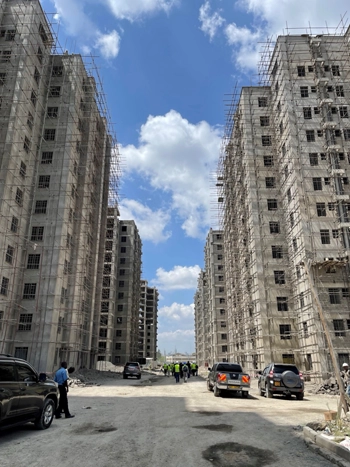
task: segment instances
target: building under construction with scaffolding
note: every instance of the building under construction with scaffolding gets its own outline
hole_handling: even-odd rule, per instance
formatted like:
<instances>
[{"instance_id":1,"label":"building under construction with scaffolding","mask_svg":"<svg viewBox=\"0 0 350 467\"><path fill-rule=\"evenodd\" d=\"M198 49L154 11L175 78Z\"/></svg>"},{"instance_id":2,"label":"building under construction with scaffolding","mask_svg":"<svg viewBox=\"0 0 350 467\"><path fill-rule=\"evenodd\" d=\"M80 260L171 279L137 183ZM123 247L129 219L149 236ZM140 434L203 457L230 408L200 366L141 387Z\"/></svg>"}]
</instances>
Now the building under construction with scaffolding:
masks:
<instances>
[{"instance_id":1,"label":"building under construction with scaffolding","mask_svg":"<svg viewBox=\"0 0 350 467\"><path fill-rule=\"evenodd\" d=\"M9 0L0 2L0 223L0 351L27 359L40 370L53 371L62 359L77 367L94 366L99 352L100 306L103 295L102 280L108 205L117 206L117 185L119 169L119 156L97 70L93 63L88 63L79 55L60 51L49 21L37 0Z\"/></svg>"},{"instance_id":2,"label":"building under construction with scaffolding","mask_svg":"<svg viewBox=\"0 0 350 467\"><path fill-rule=\"evenodd\" d=\"M195 312L196 360L200 366L218 361L227 361L228 351L226 301L225 276L224 267L224 241L222 231L210 229L208 233L204 250L205 256L205 267L199 274L197 290L194 298Z\"/></svg>"},{"instance_id":3,"label":"building under construction with scaffolding","mask_svg":"<svg viewBox=\"0 0 350 467\"><path fill-rule=\"evenodd\" d=\"M219 211L224 242L228 337L228 359L240 362L248 372L261 369L271 361L294 362L313 379L325 377L332 369L329 346L325 339L325 330L329 331L339 365L349 360L350 336L350 271L349 267L350 233L350 29L334 33L279 36L275 43L268 42L263 52L259 70L261 85L237 89L230 104L217 177Z\"/></svg>"},{"instance_id":4,"label":"building under construction with scaffolding","mask_svg":"<svg viewBox=\"0 0 350 467\"><path fill-rule=\"evenodd\" d=\"M158 318L158 296L159 296L157 288L148 286L148 280L141 280L141 291L139 317L139 331L138 354L139 358L150 358L157 361L157 340Z\"/></svg>"}]
</instances>

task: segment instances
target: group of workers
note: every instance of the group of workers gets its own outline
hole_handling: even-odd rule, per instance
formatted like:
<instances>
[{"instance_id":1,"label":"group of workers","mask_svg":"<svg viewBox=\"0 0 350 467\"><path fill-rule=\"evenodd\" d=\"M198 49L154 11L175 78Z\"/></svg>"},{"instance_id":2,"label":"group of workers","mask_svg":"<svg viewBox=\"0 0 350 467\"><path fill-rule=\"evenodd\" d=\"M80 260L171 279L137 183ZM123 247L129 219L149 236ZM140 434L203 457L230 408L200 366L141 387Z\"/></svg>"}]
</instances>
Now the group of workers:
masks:
<instances>
[{"instance_id":1,"label":"group of workers","mask_svg":"<svg viewBox=\"0 0 350 467\"><path fill-rule=\"evenodd\" d=\"M180 378L187 382L187 379L191 376L198 376L198 365L194 362L188 362L186 363L181 362L169 363L164 363L162 369L165 376L170 376L170 374L175 377L176 384L180 382Z\"/></svg>"}]
</instances>

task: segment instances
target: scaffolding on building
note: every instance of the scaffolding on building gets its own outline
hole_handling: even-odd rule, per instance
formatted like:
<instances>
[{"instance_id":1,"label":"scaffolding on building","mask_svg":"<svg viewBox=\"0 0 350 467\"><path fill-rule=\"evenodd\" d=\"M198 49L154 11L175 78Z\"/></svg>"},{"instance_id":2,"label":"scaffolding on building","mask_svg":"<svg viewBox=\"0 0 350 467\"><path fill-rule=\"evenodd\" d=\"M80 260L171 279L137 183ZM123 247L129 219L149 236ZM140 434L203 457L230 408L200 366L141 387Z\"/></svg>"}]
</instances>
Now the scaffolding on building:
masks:
<instances>
[{"instance_id":1,"label":"scaffolding on building","mask_svg":"<svg viewBox=\"0 0 350 467\"><path fill-rule=\"evenodd\" d=\"M100 308L103 297L103 259L108 207L117 208L120 173L120 159L116 136L95 58L68 53L59 43L53 15L46 15L37 1L30 2L12 0L0 3L0 119L0 148L2 189L0 214L1 250L0 352L8 352L31 360L40 369L53 371L61 359L77 366L91 366L106 342L105 321L100 320Z\"/></svg>"},{"instance_id":2,"label":"scaffolding on building","mask_svg":"<svg viewBox=\"0 0 350 467\"><path fill-rule=\"evenodd\" d=\"M309 281L301 266L306 259L311 261L315 284L330 327L340 366L349 357L350 323L348 314L349 300L349 197L348 180L350 156L350 130L348 110L350 99L348 26L343 17L337 28L307 29L301 35L287 27L287 35L274 40L268 39L262 48L261 59L258 69L259 86L240 89L236 86L227 107L226 125L217 172L217 196L220 225L224 233L229 358L240 361L252 374L275 358L288 363L297 363L311 378L320 379L332 370L322 327L311 296Z\"/></svg>"}]
</instances>

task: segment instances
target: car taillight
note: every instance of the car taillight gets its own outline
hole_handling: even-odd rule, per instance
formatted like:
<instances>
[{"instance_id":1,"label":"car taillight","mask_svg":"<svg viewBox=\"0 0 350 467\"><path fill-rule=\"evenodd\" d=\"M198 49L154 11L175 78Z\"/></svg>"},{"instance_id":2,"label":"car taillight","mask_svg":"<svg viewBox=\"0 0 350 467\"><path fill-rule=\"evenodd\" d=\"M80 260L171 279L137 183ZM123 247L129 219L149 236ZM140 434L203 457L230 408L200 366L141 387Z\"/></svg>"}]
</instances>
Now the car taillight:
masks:
<instances>
[{"instance_id":1,"label":"car taillight","mask_svg":"<svg viewBox=\"0 0 350 467\"><path fill-rule=\"evenodd\" d=\"M273 370L270 370L269 375L267 375L271 378L273 378Z\"/></svg>"},{"instance_id":2,"label":"car taillight","mask_svg":"<svg viewBox=\"0 0 350 467\"><path fill-rule=\"evenodd\" d=\"M222 382L226 381L226 374L224 374L218 373L217 376L217 381Z\"/></svg>"},{"instance_id":3,"label":"car taillight","mask_svg":"<svg viewBox=\"0 0 350 467\"><path fill-rule=\"evenodd\" d=\"M302 372L299 372L299 376L301 380L302 379L303 381L303 376Z\"/></svg>"}]
</instances>

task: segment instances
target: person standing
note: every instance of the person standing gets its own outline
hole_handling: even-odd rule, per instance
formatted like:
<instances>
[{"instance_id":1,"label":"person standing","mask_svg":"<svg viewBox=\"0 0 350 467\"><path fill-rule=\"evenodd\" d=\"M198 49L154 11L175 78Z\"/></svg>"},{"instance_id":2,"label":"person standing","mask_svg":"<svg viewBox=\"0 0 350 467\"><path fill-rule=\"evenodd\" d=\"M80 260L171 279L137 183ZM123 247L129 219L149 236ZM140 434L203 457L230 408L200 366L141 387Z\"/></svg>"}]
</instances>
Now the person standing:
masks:
<instances>
[{"instance_id":1,"label":"person standing","mask_svg":"<svg viewBox=\"0 0 350 467\"><path fill-rule=\"evenodd\" d=\"M185 384L187 381L188 376L189 372L189 369L186 363L184 365L183 363L182 369L184 381Z\"/></svg>"},{"instance_id":2,"label":"person standing","mask_svg":"<svg viewBox=\"0 0 350 467\"><path fill-rule=\"evenodd\" d=\"M174 374L176 382L177 383L181 382L180 381L180 366L178 362L176 362L174 366Z\"/></svg>"},{"instance_id":3,"label":"person standing","mask_svg":"<svg viewBox=\"0 0 350 467\"><path fill-rule=\"evenodd\" d=\"M342 367L341 376L343 379L345 391L348 397L349 396L350 398L350 376L349 367L347 363L343 363Z\"/></svg>"},{"instance_id":4,"label":"person standing","mask_svg":"<svg viewBox=\"0 0 350 467\"><path fill-rule=\"evenodd\" d=\"M168 368L168 366L165 362L163 366L164 375L167 376Z\"/></svg>"},{"instance_id":5,"label":"person standing","mask_svg":"<svg viewBox=\"0 0 350 467\"><path fill-rule=\"evenodd\" d=\"M61 368L57 371L55 375L54 380L58 385L60 396L59 405L55 413L56 418L61 418L61 413L63 409L65 414L65 418L72 418L75 416L70 414L68 406L68 398L67 394L68 390L68 385L67 381L68 381L67 365L66 361L61 363Z\"/></svg>"}]
</instances>

